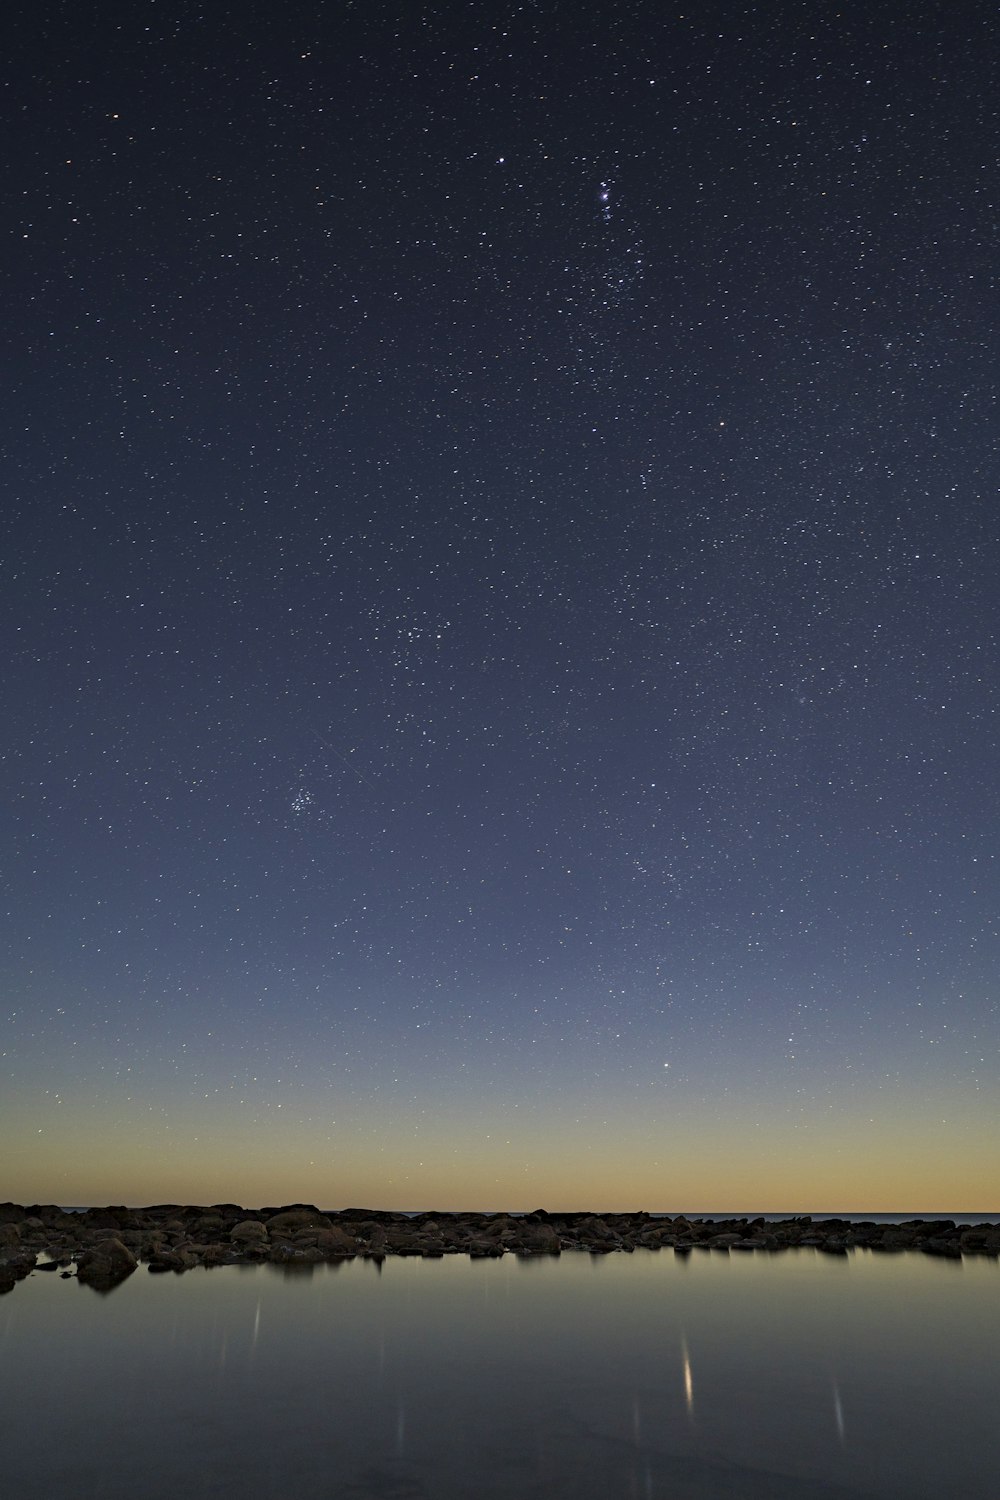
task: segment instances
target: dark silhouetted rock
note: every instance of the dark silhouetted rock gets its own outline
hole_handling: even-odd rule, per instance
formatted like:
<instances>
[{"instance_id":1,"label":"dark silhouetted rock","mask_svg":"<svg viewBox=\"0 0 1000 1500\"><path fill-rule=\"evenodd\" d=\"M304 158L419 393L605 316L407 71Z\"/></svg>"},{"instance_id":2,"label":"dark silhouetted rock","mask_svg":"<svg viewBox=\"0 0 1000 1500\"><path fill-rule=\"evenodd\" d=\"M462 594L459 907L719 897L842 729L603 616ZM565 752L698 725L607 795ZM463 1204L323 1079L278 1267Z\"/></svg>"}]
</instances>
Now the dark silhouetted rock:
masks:
<instances>
[{"instance_id":1,"label":"dark silhouetted rock","mask_svg":"<svg viewBox=\"0 0 1000 1500\"><path fill-rule=\"evenodd\" d=\"M305 1227L332 1228L330 1217L311 1207L298 1207L280 1212L265 1219L268 1232L272 1238L279 1234L286 1234Z\"/></svg>"},{"instance_id":2,"label":"dark silhouetted rock","mask_svg":"<svg viewBox=\"0 0 1000 1500\"><path fill-rule=\"evenodd\" d=\"M77 1263L77 1274L80 1281L96 1285L113 1285L123 1280L134 1271L138 1263L135 1255L120 1239L110 1238L101 1241L83 1253Z\"/></svg>"},{"instance_id":3,"label":"dark silhouetted rock","mask_svg":"<svg viewBox=\"0 0 1000 1500\"><path fill-rule=\"evenodd\" d=\"M963 1256L959 1241L933 1236L922 1242L920 1247L925 1254L944 1258L960 1260Z\"/></svg>"},{"instance_id":4,"label":"dark silhouetted rock","mask_svg":"<svg viewBox=\"0 0 1000 1500\"><path fill-rule=\"evenodd\" d=\"M246 1219L236 1223L230 1233L230 1238L233 1243L252 1244L265 1244L268 1239L268 1231L266 1226L258 1220Z\"/></svg>"},{"instance_id":5,"label":"dark silhouetted rock","mask_svg":"<svg viewBox=\"0 0 1000 1500\"><path fill-rule=\"evenodd\" d=\"M339 1257L348 1257L356 1255L360 1248L357 1239L338 1226L331 1225L327 1227L319 1227L312 1237L314 1247L320 1251L322 1255L334 1258Z\"/></svg>"},{"instance_id":6,"label":"dark silhouetted rock","mask_svg":"<svg viewBox=\"0 0 1000 1500\"><path fill-rule=\"evenodd\" d=\"M541 1222L525 1226L514 1233L513 1246L520 1252L556 1255L561 1254L562 1244L561 1237L550 1223Z\"/></svg>"},{"instance_id":7,"label":"dark silhouetted rock","mask_svg":"<svg viewBox=\"0 0 1000 1500\"><path fill-rule=\"evenodd\" d=\"M0 1293L9 1292L19 1280L24 1279L34 1268L36 1260L35 1252L28 1250L17 1250L12 1252L8 1252L0 1262Z\"/></svg>"}]
</instances>

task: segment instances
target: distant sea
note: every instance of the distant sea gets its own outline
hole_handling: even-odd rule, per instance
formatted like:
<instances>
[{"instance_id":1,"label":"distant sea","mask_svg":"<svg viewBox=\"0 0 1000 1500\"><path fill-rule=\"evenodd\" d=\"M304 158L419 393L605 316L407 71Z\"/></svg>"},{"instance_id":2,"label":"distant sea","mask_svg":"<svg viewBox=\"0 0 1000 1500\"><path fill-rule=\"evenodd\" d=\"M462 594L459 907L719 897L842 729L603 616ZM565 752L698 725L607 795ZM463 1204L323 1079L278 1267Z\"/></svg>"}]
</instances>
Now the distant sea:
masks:
<instances>
[{"instance_id":1,"label":"distant sea","mask_svg":"<svg viewBox=\"0 0 1000 1500\"><path fill-rule=\"evenodd\" d=\"M1000 1223L1000 1210L980 1213L957 1213L948 1211L892 1212L888 1213L803 1210L792 1212L754 1214L745 1211L736 1213L683 1213L683 1211L662 1215L654 1212L653 1217L675 1217L682 1216L690 1219L717 1220L736 1218L761 1218L769 1222L777 1222L807 1215L815 1220L840 1219L857 1223L897 1224L917 1220L932 1221L946 1219L958 1224Z\"/></svg>"}]
</instances>

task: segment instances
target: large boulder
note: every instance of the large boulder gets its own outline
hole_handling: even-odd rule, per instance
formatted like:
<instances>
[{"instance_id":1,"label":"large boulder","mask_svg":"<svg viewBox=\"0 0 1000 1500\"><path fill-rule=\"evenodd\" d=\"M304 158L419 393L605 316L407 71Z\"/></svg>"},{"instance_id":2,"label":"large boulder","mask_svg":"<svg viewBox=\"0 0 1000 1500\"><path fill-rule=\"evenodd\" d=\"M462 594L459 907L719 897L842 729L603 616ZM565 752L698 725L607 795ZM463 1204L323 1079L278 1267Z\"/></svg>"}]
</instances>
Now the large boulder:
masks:
<instances>
[{"instance_id":1,"label":"large boulder","mask_svg":"<svg viewBox=\"0 0 1000 1500\"><path fill-rule=\"evenodd\" d=\"M357 1240L338 1226L319 1227L311 1237L314 1246L326 1257L335 1258L353 1256L358 1253L359 1247Z\"/></svg>"},{"instance_id":2,"label":"large boulder","mask_svg":"<svg viewBox=\"0 0 1000 1500\"><path fill-rule=\"evenodd\" d=\"M138 1262L135 1255L120 1239L108 1238L82 1253L77 1264L78 1279L99 1286L114 1285L123 1280L135 1270Z\"/></svg>"},{"instance_id":3,"label":"large boulder","mask_svg":"<svg viewBox=\"0 0 1000 1500\"><path fill-rule=\"evenodd\" d=\"M100 1229L119 1230L131 1227L133 1223L133 1216L130 1210L123 1205L109 1205L111 1206L90 1208L77 1216L82 1227L88 1230Z\"/></svg>"},{"instance_id":4,"label":"large boulder","mask_svg":"<svg viewBox=\"0 0 1000 1500\"><path fill-rule=\"evenodd\" d=\"M12 1290L17 1281L24 1279L34 1269L36 1258L34 1251L15 1251L0 1259L0 1294L8 1292Z\"/></svg>"},{"instance_id":5,"label":"large boulder","mask_svg":"<svg viewBox=\"0 0 1000 1500\"><path fill-rule=\"evenodd\" d=\"M621 1242L617 1233L600 1217L588 1215L580 1221L577 1227L579 1244L584 1248L605 1253L618 1247Z\"/></svg>"},{"instance_id":6,"label":"large boulder","mask_svg":"<svg viewBox=\"0 0 1000 1500\"><path fill-rule=\"evenodd\" d=\"M268 1228L258 1220L246 1219L236 1224L230 1232L230 1240L235 1244L240 1244L245 1246L266 1244L268 1237Z\"/></svg>"},{"instance_id":7,"label":"large boulder","mask_svg":"<svg viewBox=\"0 0 1000 1500\"><path fill-rule=\"evenodd\" d=\"M558 1255L561 1251L561 1240L559 1234L550 1224L538 1223L524 1227L512 1242L515 1249L535 1254L547 1254Z\"/></svg>"},{"instance_id":8,"label":"large boulder","mask_svg":"<svg viewBox=\"0 0 1000 1500\"><path fill-rule=\"evenodd\" d=\"M266 1220L267 1228L270 1236L285 1235L304 1228L332 1228L331 1220L327 1215L314 1208L304 1206L279 1212Z\"/></svg>"}]
</instances>

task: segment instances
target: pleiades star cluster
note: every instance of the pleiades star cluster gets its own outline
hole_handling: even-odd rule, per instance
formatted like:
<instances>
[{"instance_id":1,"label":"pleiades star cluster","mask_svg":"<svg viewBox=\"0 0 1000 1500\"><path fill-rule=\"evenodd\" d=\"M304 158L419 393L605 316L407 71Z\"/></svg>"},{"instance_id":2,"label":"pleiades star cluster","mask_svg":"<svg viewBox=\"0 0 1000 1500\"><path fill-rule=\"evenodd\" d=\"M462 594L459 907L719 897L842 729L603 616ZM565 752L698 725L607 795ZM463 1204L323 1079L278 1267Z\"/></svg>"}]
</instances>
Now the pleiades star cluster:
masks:
<instances>
[{"instance_id":1,"label":"pleiades star cluster","mask_svg":"<svg viewBox=\"0 0 1000 1500\"><path fill-rule=\"evenodd\" d=\"M998 152L995 12L990 5L549 3L136 3L14 6L6 21L3 110L2 870L0 977L0 1196L71 1203L233 1200L413 1208L995 1209L1000 1037L996 304Z\"/></svg>"}]
</instances>

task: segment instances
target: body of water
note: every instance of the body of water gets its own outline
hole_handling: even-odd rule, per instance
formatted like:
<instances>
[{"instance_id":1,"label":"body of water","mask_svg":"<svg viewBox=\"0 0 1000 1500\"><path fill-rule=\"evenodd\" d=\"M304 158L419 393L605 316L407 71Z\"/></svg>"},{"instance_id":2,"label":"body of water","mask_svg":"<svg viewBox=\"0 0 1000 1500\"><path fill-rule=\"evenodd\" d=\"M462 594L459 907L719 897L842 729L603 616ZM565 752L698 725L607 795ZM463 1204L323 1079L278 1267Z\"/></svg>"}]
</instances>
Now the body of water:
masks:
<instances>
[{"instance_id":1,"label":"body of water","mask_svg":"<svg viewBox=\"0 0 1000 1500\"><path fill-rule=\"evenodd\" d=\"M110 1294L38 1270L0 1301L0 1434L6 1491L22 1500L197 1500L251 1492L259 1500L599 1500L926 1500L991 1493L999 1460L996 1389L1000 1323L1000 1265L989 1258L944 1261L913 1253L832 1257L801 1249L780 1254L652 1253L486 1261L394 1259L305 1268L237 1267L153 1277L142 1268Z\"/></svg>"}]
</instances>

